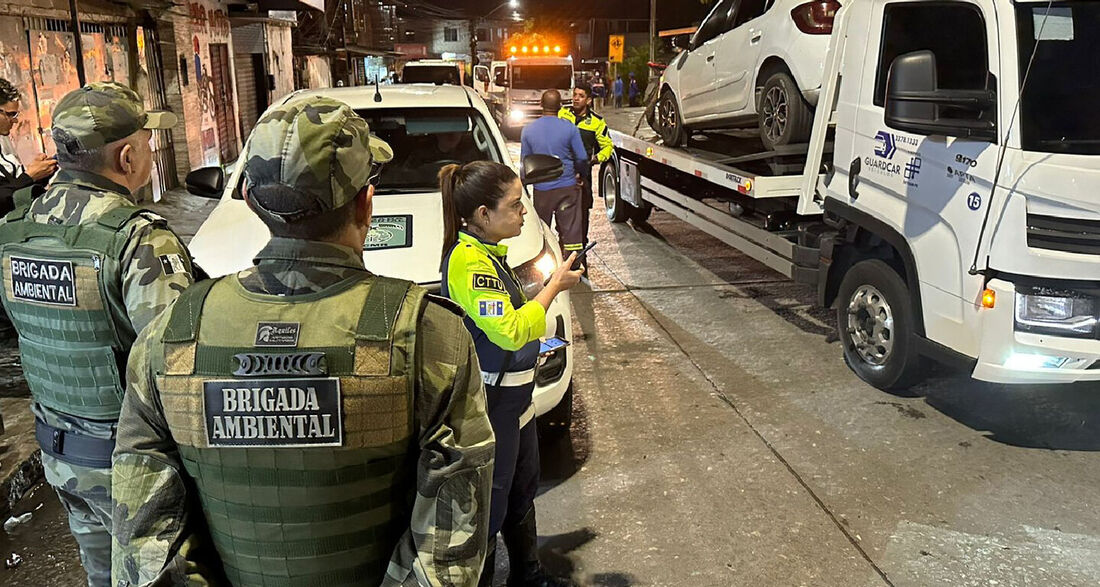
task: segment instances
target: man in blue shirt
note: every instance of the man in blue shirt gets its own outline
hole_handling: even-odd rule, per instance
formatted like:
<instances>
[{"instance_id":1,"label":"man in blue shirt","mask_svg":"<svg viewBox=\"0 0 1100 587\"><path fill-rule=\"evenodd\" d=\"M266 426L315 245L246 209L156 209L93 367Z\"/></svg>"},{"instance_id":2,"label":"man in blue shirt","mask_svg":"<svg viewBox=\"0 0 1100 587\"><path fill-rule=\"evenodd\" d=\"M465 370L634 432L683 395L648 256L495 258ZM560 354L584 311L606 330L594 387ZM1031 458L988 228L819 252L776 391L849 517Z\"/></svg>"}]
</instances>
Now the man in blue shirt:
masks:
<instances>
[{"instance_id":1,"label":"man in blue shirt","mask_svg":"<svg viewBox=\"0 0 1100 587\"><path fill-rule=\"evenodd\" d=\"M623 81L621 76L617 76L615 81L613 83L613 90L614 104L615 108L622 108L623 104Z\"/></svg>"},{"instance_id":2,"label":"man in blue shirt","mask_svg":"<svg viewBox=\"0 0 1100 587\"><path fill-rule=\"evenodd\" d=\"M556 218L558 236L565 257L571 252L582 250L585 237L583 215L588 212L582 208L579 181L583 174L591 174L589 159L579 131L575 125L557 117L563 101L558 90L547 90L541 97L542 116L525 127L521 136L521 161L531 154L539 154L555 156L563 162L563 173L559 179L534 185L534 203L538 217L548 225Z\"/></svg>"}]
</instances>

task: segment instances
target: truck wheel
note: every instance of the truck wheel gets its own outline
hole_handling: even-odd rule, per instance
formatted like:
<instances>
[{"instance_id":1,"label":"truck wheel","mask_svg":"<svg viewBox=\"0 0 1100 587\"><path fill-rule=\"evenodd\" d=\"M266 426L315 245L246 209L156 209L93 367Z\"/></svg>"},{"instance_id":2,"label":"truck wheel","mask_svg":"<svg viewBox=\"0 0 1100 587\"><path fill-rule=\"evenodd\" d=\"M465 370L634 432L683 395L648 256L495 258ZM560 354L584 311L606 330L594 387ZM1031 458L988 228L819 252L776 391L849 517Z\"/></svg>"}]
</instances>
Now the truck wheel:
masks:
<instances>
[{"instance_id":1,"label":"truck wheel","mask_svg":"<svg viewBox=\"0 0 1100 587\"><path fill-rule=\"evenodd\" d=\"M600 177L600 192L603 198L608 220L613 223L621 223L627 221L630 216L632 205L622 200L619 188L618 166L611 160L602 165Z\"/></svg>"},{"instance_id":2,"label":"truck wheel","mask_svg":"<svg viewBox=\"0 0 1100 587\"><path fill-rule=\"evenodd\" d=\"M683 120L674 94L667 89L661 96L657 104L655 119L657 124L654 129L661 137L665 145L675 147L685 145L687 135L683 127Z\"/></svg>"},{"instance_id":3,"label":"truck wheel","mask_svg":"<svg viewBox=\"0 0 1100 587\"><path fill-rule=\"evenodd\" d=\"M906 395L905 390L920 381L920 359L914 340L914 319L910 293L906 284L891 266L878 258L858 262L846 274L840 287L837 299L837 325L846 363L861 379L880 390Z\"/></svg>"},{"instance_id":4,"label":"truck wheel","mask_svg":"<svg viewBox=\"0 0 1100 587\"><path fill-rule=\"evenodd\" d=\"M762 90L758 112L761 139L767 149L772 150L777 146L800 143L807 140L812 129L813 114L793 79L785 72L777 72L768 78Z\"/></svg>"},{"instance_id":5,"label":"truck wheel","mask_svg":"<svg viewBox=\"0 0 1100 587\"><path fill-rule=\"evenodd\" d=\"M539 435L545 439L556 440L568 435L571 427L574 389L571 381L569 387L556 406L538 418Z\"/></svg>"}]
</instances>

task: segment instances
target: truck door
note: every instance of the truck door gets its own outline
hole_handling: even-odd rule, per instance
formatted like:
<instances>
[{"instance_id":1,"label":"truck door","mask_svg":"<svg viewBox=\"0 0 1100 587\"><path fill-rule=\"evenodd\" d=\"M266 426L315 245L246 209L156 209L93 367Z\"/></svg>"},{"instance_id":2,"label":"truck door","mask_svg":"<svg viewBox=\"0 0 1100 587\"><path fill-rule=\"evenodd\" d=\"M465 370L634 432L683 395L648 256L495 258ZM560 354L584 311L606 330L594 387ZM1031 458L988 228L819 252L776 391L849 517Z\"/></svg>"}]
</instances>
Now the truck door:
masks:
<instances>
[{"instance_id":1,"label":"truck door","mask_svg":"<svg viewBox=\"0 0 1100 587\"><path fill-rule=\"evenodd\" d=\"M690 50L675 66L679 69L682 112L684 118L689 119L707 114L711 108L714 100L715 70L720 35L727 30L730 14L735 0L722 0L715 7L701 25L691 41Z\"/></svg>"},{"instance_id":2,"label":"truck door","mask_svg":"<svg viewBox=\"0 0 1100 587\"><path fill-rule=\"evenodd\" d=\"M718 57L715 61L715 89L709 110L713 114L728 114L744 110L754 96L754 75L761 52L762 42L765 31L758 20L768 8L768 2L764 0L738 0L733 8L731 29L718 38Z\"/></svg>"},{"instance_id":3,"label":"truck door","mask_svg":"<svg viewBox=\"0 0 1100 587\"><path fill-rule=\"evenodd\" d=\"M999 149L993 142L957 136L925 135L890 128L885 121L885 99L890 66L898 56L929 49L936 57L937 89L996 90L998 72L996 23L990 2L957 0L931 3L901 2L876 5L872 14L872 32L861 92L852 157L860 159L858 197L850 202L901 235L911 251L918 279L925 334L930 339L976 357L977 351L976 330L965 323L979 308L983 278L968 275L985 209L989 204ZM956 107L938 106L942 118L997 121L996 108L984 112Z\"/></svg>"}]
</instances>

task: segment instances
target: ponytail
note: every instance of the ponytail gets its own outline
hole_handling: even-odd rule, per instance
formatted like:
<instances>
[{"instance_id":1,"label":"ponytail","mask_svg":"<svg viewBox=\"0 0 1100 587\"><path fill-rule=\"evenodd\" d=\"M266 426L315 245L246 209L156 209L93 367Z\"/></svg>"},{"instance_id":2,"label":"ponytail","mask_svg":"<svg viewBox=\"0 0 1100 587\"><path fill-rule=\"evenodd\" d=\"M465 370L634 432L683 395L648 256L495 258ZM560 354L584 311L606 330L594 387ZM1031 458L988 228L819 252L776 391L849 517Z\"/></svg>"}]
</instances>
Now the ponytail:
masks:
<instances>
[{"instance_id":1,"label":"ponytail","mask_svg":"<svg viewBox=\"0 0 1100 587\"><path fill-rule=\"evenodd\" d=\"M458 228L461 221L457 214L454 199L455 183L461 166L456 164L450 164L441 168L438 174L442 196L444 229L443 247L441 259L445 259L448 253L455 245L458 239Z\"/></svg>"},{"instance_id":2,"label":"ponytail","mask_svg":"<svg viewBox=\"0 0 1100 587\"><path fill-rule=\"evenodd\" d=\"M495 209L499 200L505 196L511 186L519 177L509 166L490 161L475 161L464 165L450 164L441 168L438 175L442 197L444 228L442 259L445 258L458 241L458 229L483 205L490 209Z\"/></svg>"}]
</instances>

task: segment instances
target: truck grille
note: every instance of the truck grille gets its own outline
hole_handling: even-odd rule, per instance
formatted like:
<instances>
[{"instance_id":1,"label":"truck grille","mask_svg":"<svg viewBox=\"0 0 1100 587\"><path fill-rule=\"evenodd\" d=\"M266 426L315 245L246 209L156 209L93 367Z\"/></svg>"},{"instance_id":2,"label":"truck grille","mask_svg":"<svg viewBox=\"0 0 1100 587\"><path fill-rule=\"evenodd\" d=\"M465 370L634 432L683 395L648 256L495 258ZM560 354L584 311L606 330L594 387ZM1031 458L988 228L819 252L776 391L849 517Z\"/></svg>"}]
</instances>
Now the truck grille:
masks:
<instances>
[{"instance_id":1,"label":"truck grille","mask_svg":"<svg viewBox=\"0 0 1100 587\"><path fill-rule=\"evenodd\" d=\"M1027 245L1032 248L1044 249L1084 254L1100 254L1100 220L1090 220L1074 219L1028 213L1027 218Z\"/></svg>"}]
</instances>

